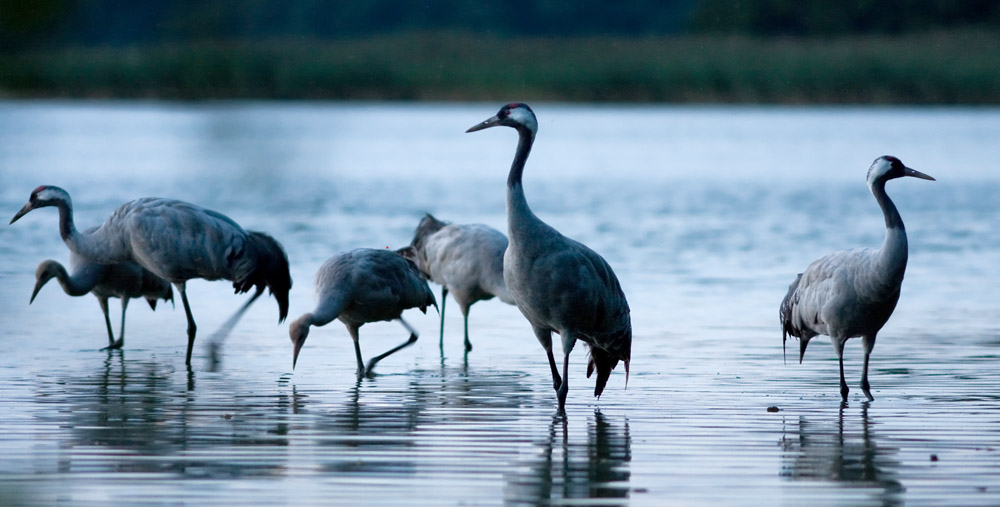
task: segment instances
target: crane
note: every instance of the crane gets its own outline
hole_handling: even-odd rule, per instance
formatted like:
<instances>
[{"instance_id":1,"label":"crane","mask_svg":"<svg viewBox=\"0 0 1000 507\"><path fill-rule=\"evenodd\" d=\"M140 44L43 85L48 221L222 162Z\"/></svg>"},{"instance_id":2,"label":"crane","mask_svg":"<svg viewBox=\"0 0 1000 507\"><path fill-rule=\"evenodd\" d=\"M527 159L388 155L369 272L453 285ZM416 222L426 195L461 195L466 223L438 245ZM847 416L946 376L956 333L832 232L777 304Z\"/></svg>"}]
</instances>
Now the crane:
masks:
<instances>
[{"instance_id":1,"label":"crane","mask_svg":"<svg viewBox=\"0 0 1000 507\"><path fill-rule=\"evenodd\" d=\"M70 261L73 274L69 274L64 266L55 260L48 260L41 262L36 270L36 282L28 304L32 303L44 285L54 277L66 294L72 296L80 296L90 293L97 298L105 320L109 341L108 350L121 348L124 344L125 316L129 300L133 298L144 298L154 311L158 300L173 301L173 295L170 283L129 260L113 264L101 264L90 262L71 251ZM108 309L108 298L121 298L122 306L121 329L117 341L114 337Z\"/></svg>"},{"instance_id":2,"label":"crane","mask_svg":"<svg viewBox=\"0 0 1000 507\"><path fill-rule=\"evenodd\" d=\"M488 226L480 224L454 224L440 220L428 213L419 222L410 248L405 248L400 251L413 260L425 277L442 286L440 309L441 317L440 334L441 345L443 349L444 319L446 297L450 292L459 305L464 320L464 340L466 353L472 350L468 329L468 316L471 305L479 301L488 300L495 297L508 304L514 304L503 281L503 256L509 242L504 234Z\"/></svg>"},{"instance_id":3,"label":"crane","mask_svg":"<svg viewBox=\"0 0 1000 507\"><path fill-rule=\"evenodd\" d=\"M384 358L416 342L418 337L418 332L401 317L405 309L418 308L425 313L428 306L437 306L433 294L424 278L413 262L405 258L397 251L382 249L360 248L335 255L323 263L317 272L315 282L318 302L313 312L304 314L290 324L289 333L293 346L293 369L310 330L310 326L323 326L337 319L344 323L353 341L357 364L357 376L358 380L371 373L375 365ZM407 341L371 359L366 366L362 359L359 342L359 329L364 323L397 320L411 333Z\"/></svg>"},{"instance_id":4,"label":"crane","mask_svg":"<svg viewBox=\"0 0 1000 507\"><path fill-rule=\"evenodd\" d=\"M596 370L597 374L594 396L601 395L613 369L620 360L624 362L627 382L632 336L629 307L624 293L612 268L600 255L581 243L566 237L540 219L531 211L524 193L521 177L538 128L536 116L527 104L511 103L501 107L497 114L467 130L473 132L497 126L512 127L518 132L518 142L507 180L506 204L509 244L504 256L503 269L505 283L516 305L531 325L548 358L560 411L564 411L568 388L568 371L570 354L577 339L589 345L590 355L587 368L588 379ZM559 333L562 341L563 369L561 378L552 351L551 332Z\"/></svg>"},{"instance_id":5,"label":"crane","mask_svg":"<svg viewBox=\"0 0 1000 507\"><path fill-rule=\"evenodd\" d=\"M908 258L908 242L903 222L897 209L885 191L886 181L902 177L912 177L934 181L932 177L904 165L897 157L882 156L874 160L867 173L867 185L883 212L886 229L884 241L879 249L865 248L836 252L815 260L792 282L779 308L779 315L783 338L783 346L789 335L800 339L800 364L810 339L818 335L826 335L830 337L838 356L840 373L840 390L843 402L847 402L849 390L844 375L843 354L845 343L850 338L862 336L864 359L861 387L868 401L873 401L868 378L869 358L875 344L877 334L888 320L897 304Z\"/></svg>"},{"instance_id":6,"label":"crane","mask_svg":"<svg viewBox=\"0 0 1000 507\"><path fill-rule=\"evenodd\" d=\"M125 203L110 215L102 225L81 234L74 225L72 201L67 191L57 186L43 184L32 192L27 203L10 220L11 225L32 210L45 207L56 207L59 212L60 235L71 251L91 262L105 264L132 261L173 284L180 293L187 319L188 344L185 362L189 367L197 329L186 293L186 282L191 279L230 280L237 294L256 288L255 293L236 314L242 314L268 287L278 302L280 323L286 318L288 310L288 293L292 285L287 256L279 243L263 232L246 231L230 218L220 213L178 200L152 197L142 198Z\"/></svg>"}]
</instances>

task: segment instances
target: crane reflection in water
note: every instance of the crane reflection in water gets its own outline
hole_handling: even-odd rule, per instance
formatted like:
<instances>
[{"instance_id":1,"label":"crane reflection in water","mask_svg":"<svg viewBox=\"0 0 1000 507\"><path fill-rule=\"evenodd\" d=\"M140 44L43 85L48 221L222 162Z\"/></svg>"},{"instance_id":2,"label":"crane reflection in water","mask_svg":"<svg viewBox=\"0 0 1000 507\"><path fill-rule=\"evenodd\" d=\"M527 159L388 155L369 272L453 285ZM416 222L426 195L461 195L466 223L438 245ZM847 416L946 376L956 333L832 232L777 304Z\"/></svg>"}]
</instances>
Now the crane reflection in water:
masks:
<instances>
[{"instance_id":1,"label":"crane reflection in water","mask_svg":"<svg viewBox=\"0 0 1000 507\"><path fill-rule=\"evenodd\" d=\"M835 421L824 421L808 416L800 416L793 429L782 437L782 462L780 476L790 481L828 481L850 487L869 488L878 498L878 502L884 505L902 505L905 488L899 479L897 471L902 464L893 456L898 453L897 447L879 446L872 427L876 424L868 416L868 403L863 403L860 412L860 430L853 428L850 421L845 422L845 407L841 406Z\"/></svg>"}]
</instances>

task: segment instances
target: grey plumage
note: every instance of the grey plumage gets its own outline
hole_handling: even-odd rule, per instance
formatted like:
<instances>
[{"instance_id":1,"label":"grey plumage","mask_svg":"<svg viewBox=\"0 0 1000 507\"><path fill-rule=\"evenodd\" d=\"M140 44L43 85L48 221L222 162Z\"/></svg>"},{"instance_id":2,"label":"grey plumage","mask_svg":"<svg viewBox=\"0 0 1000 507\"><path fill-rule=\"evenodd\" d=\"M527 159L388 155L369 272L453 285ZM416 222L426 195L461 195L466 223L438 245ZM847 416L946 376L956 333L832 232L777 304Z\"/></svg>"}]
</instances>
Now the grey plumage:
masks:
<instances>
[{"instance_id":1,"label":"grey plumage","mask_svg":"<svg viewBox=\"0 0 1000 507\"><path fill-rule=\"evenodd\" d=\"M48 260L41 262L36 271L36 282L29 303L33 302L42 287L52 278L56 278L66 294L72 296L80 296L90 293L97 298L105 320L109 342L107 349L117 349L124 346L125 316L129 300L133 298L144 298L154 311L158 299L173 301L173 295L170 283L135 263L126 261L114 264L99 264L88 261L71 251L70 255L71 275L58 261ZM121 328L118 339L115 339L109 316L108 298L119 298L122 302Z\"/></svg>"},{"instance_id":2,"label":"grey plumage","mask_svg":"<svg viewBox=\"0 0 1000 507\"><path fill-rule=\"evenodd\" d=\"M782 330L783 344L789 335L800 338L800 363L810 339L818 335L830 336L839 359L842 401L847 401L848 390L843 369L843 350L847 339L860 336L863 340L864 360L861 387L869 401L873 400L868 379L868 364L877 334L888 320L897 304L908 258L908 247L905 229L897 209L885 192L885 183L891 179L907 176L930 180L934 178L907 167L895 157L883 156L873 162L867 176L868 186L882 209L886 225L886 236L880 249L863 248L833 253L811 263L805 271L797 276L779 307L779 317Z\"/></svg>"},{"instance_id":3,"label":"grey plumage","mask_svg":"<svg viewBox=\"0 0 1000 507\"><path fill-rule=\"evenodd\" d=\"M309 334L310 326L323 326L337 318L345 324L354 343L357 365L357 375L359 379L371 372L377 362L400 349L415 343L419 334L401 317L405 309L418 308L425 313L428 306L437 306L432 292L415 264L397 252L381 249L357 249L338 254L326 261L319 269L316 275L316 291L318 302L314 311L303 315L290 324L289 333L293 346L293 369L301 349ZM371 359L366 367L363 361L360 350L358 330L364 323L399 320L410 333L409 339L402 344Z\"/></svg>"},{"instance_id":4,"label":"grey plumage","mask_svg":"<svg viewBox=\"0 0 1000 507\"><path fill-rule=\"evenodd\" d=\"M288 309L288 292L292 286L286 253L274 239L263 233L243 230L237 223L220 213L178 200L159 198L141 198L124 204L111 214L101 226L82 234L77 231L73 222L72 203L68 192L56 186L40 186L33 191L28 202L12 219L11 224L33 209L55 205L60 212L60 235L71 251L93 263L108 264L131 261L172 283L180 293L188 322L186 364L190 365L196 327L185 291L186 281L195 278L210 280L226 279L232 281L236 292L245 292L256 286L256 292L236 314L240 314L268 288L278 301L280 322L286 318Z\"/></svg>"},{"instance_id":5,"label":"grey plumage","mask_svg":"<svg viewBox=\"0 0 1000 507\"><path fill-rule=\"evenodd\" d=\"M418 224L410 249L401 250L406 255L412 251L412 259L426 278L442 286L440 309L440 340L443 348L444 320L446 297L450 292L459 305L464 320L464 340L466 352L472 349L468 331L468 314L472 304L496 297L507 304L515 304L507 290L503 277L503 256L509 242L504 234L488 226L480 224L455 224L437 219L430 214L426 214Z\"/></svg>"},{"instance_id":6,"label":"grey plumage","mask_svg":"<svg viewBox=\"0 0 1000 507\"><path fill-rule=\"evenodd\" d=\"M597 377L594 395L600 397L613 368L622 360L628 375L632 336L629 307L618 280L612 269L602 257L586 246L564 236L535 216L528 206L522 184L523 170L537 131L537 119L529 106L513 102L502 107L496 115L468 129L472 132L496 126L509 126L518 131L519 140L507 181L507 211L509 244L504 257L504 279L508 290L522 314L526 317L547 354L560 409L564 410L568 389L569 356L577 339L589 345L590 355L587 370L588 377L596 371ZM551 332L560 333L564 356L562 378L558 371L552 351Z\"/></svg>"}]
</instances>

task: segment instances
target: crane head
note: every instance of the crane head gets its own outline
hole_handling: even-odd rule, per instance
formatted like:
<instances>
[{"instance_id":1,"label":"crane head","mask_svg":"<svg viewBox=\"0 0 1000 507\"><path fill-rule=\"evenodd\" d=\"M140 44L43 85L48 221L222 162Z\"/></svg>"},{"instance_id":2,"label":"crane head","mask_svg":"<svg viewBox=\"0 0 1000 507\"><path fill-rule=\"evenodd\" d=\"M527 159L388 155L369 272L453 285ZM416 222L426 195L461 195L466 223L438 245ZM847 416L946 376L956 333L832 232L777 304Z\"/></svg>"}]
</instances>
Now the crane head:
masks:
<instances>
[{"instance_id":1,"label":"crane head","mask_svg":"<svg viewBox=\"0 0 1000 507\"><path fill-rule=\"evenodd\" d=\"M903 177L913 177L928 180L935 181L935 178L914 169L908 167L897 158L893 156L886 155L875 159L869 169L867 177L869 184L873 184L877 182L884 182L893 179Z\"/></svg>"},{"instance_id":2,"label":"crane head","mask_svg":"<svg viewBox=\"0 0 1000 507\"><path fill-rule=\"evenodd\" d=\"M466 132L469 133L496 126L506 126L514 128L520 131L527 131L533 136L537 131L537 120L534 113L527 104L515 102L502 106L496 115L469 128Z\"/></svg>"},{"instance_id":3,"label":"crane head","mask_svg":"<svg viewBox=\"0 0 1000 507\"><path fill-rule=\"evenodd\" d=\"M14 216L9 223L12 224L26 214L34 209L50 206L57 206L61 204L71 205L71 201L68 192L59 187L50 185L42 185L33 190L28 201Z\"/></svg>"},{"instance_id":4,"label":"crane head","mask_svg":"<svg viewBox=\"0 0 1000 507\"><path fill-rule=\"evenodd\" d=\"M297 358L302 347L308 336L310 326L307 320L307 316L303 316L291 323L289 327L289 335L294 347L293 352L293 370L297 362Z\"/></svg>"},{"instance_id":5,"label":"crane head","mask_svg":"<svg viewBox=\"0 0 1000 507\"><path fill-rule=\"evenodd\" d=\"M59 277L61 272L63 278L67 277L64 266L53 260L47 260L40 263L36 271L36 282L28 304L32 303L41 289L48 281L55 277Z\"/></svg>"}]
</instances>

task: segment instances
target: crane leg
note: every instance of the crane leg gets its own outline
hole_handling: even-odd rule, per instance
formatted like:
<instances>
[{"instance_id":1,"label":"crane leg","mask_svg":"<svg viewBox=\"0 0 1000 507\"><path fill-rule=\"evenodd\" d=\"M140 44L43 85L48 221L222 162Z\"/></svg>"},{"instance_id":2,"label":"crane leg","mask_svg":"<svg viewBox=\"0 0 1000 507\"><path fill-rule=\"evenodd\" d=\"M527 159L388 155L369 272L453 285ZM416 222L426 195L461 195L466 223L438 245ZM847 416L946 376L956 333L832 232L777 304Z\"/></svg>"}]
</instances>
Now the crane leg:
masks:
<instances>
[{"instance_id":1,"label":"crane leg","mask_svg":"<svg viewBox=\"0 0 1000 507\"><path fill-rule=\"evenodd\" d=\"M849 389L845 379L843 360L843 353L846 340L835 340L835 345L838 357L840 376L840 390L842 397L842 401L846 403L848 400Z\"/></svg>"},{"instance_id":2,"label":"crane leg","mask_svg":"<svg viewBox=\"0 0 1000 507\"><path fill-rule=\"evenodd\" d=\"M98 297L98 299L102 312L104 316L106 327L108 335L109 345L101 350L108 350L114 348L114 338L112 326L110 321L109 314L108 303L107 298L102 297Z\"/></svg>"},{"instance_id":3,"label":"crane leg","mask_svg":"<svg viewBox=\"0 0 1000 507\"><path fill-rule=\"evenodd\" d=\"M348 330L353 342L357 364L357 368L356 372L358 380L363 379L366 369L362 357L360 349L358 332L360 332L358 326L348 325Z\"/></svg>"},{"instance_id":4,"label":"crane leg","mask_svg":"<svg viewBox=\"0 0 1000 507\"><path fill-rule=\"evenodd\" d=\"M443 350L443 342L445 311L445 304L448 291L447 286L442 286L441 296L440 311L440 330L439 347Z\"/></svg>"},{"instance_id":5,"label":"crane leg","mask_svg":"<svg viewBox=\"0 0 1000 507\"><path fill-rule=\"evenodd\" d=\"M463 313L464 329L464 338L465 352L467 353L471 351L473 347L469 339L468 326L468 309L467 307Z\"/></svg>"},{"instance_id":6,"label":"crane leg","mask_svg":"<svg viewBox=\"0 0 1000 507\"><path fill-rule=\"evenodd\" d=\"M405 320L400 317L399 320L410 333L410 336L407 341L369 360L366 370L366 374L371 375L374 367L378 362L392 354L416 342L418 338L418 334Z\"/></svg>"},{"instance_id":7,"label":"crane leg","mask_svg":"<svg viewBox=\"0 0 1000 507\"><path fill-rule=\"evenodd\" d=\"M130 298L126 297L122 297L122 305L121 326L119 336L116 341L107 348L111 349L119 349L123 348L124 343L125 321L127 308Z\"/></svg>"},{"instance_id":8,"label":"crane leg","mask_svg":"<svg viewBox=\"0 0 1000 507\"><path fill-rule=\"evenodd\" d=\"M559 412L564 412L568 391L568 371L570 354L574 346L576 341L571 332L564 330L560 332L562 339L564 357L563 368L563 375L562 382L557 391L559 406Z\"/></svg>"},{"instance_id":9,"label":"crane leg","mask_svg":"<svg viewBox=\"0 0 1000 507\"><path fill-rule=\"evenodd\" d=\"M870 385L868 379L869 358L875 342L875 336L868 337L863 337L864 357L864 362L861 383L861 387L863 392L869 401L873 401L874 399L870 391Z\"/></svg>"},{"instance_id":10,"label":"crane leg","mask_svg":"<svg viewBox=\"0 0 1000 507\"><path fill-rule=\"evenodd\" d=\"M178 285L177 288L180 293L187 320L188 345L186 355L186 360L185 364L189 366L191 365L191 359L196 333L197 327L192 315L185 288L183 285Z\"/></svg>"},{"instance_id":11,"label":"crane leg","mask_svg":"<svg viewBox=\"0 0 1000 507\"><path fill-rule=\"evenodd\" d=\"M546 352L550 367L553 380L553 389L558 390L563 382L557 368L552 350L551 330L538 328L534 328L534 330L536 337Z\"/></svg>"}]
</instances>

